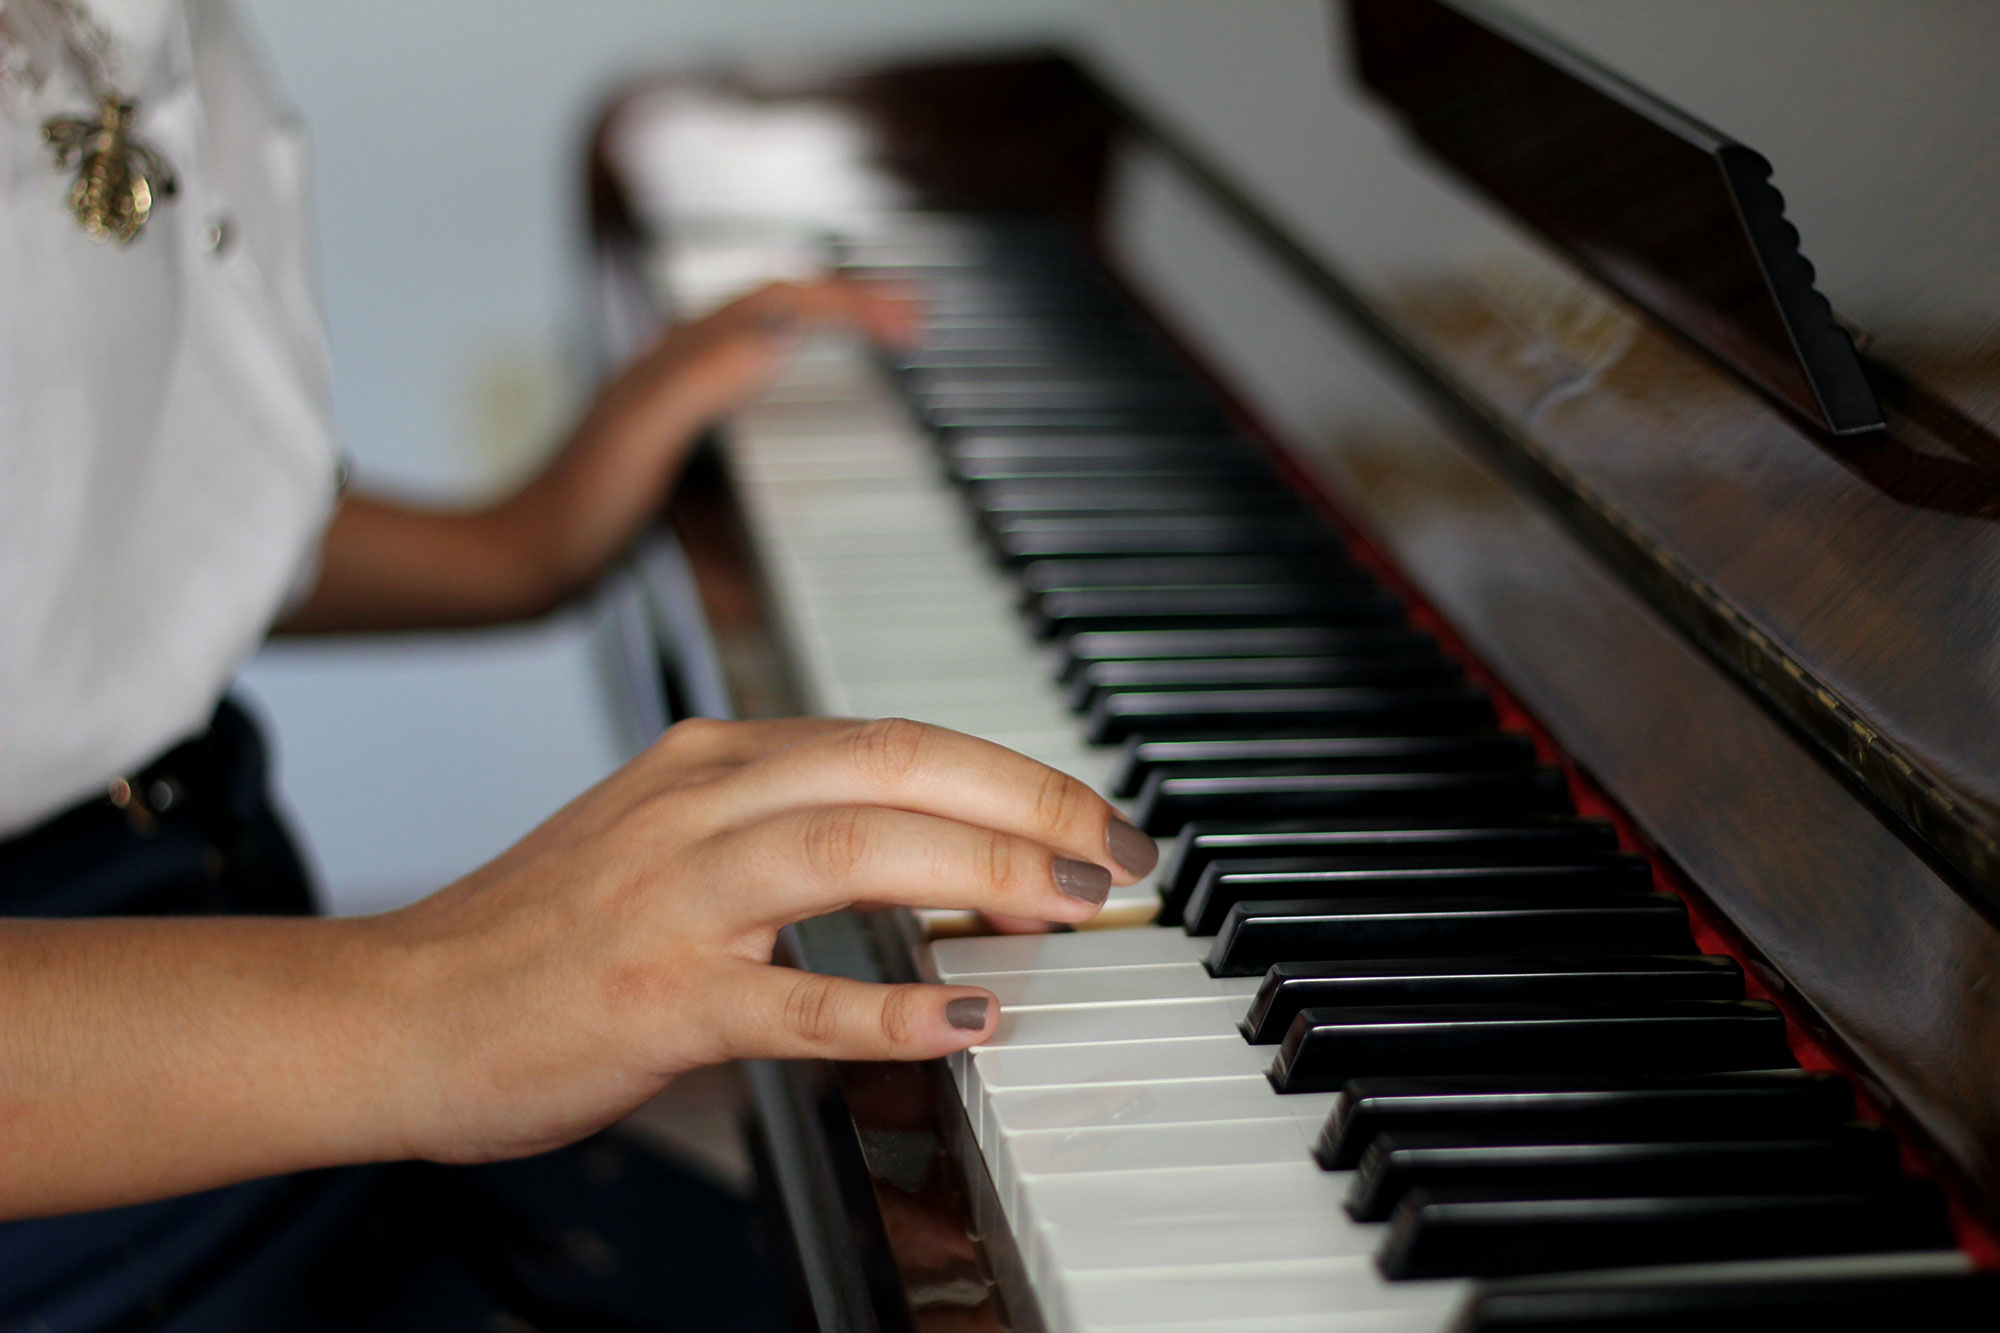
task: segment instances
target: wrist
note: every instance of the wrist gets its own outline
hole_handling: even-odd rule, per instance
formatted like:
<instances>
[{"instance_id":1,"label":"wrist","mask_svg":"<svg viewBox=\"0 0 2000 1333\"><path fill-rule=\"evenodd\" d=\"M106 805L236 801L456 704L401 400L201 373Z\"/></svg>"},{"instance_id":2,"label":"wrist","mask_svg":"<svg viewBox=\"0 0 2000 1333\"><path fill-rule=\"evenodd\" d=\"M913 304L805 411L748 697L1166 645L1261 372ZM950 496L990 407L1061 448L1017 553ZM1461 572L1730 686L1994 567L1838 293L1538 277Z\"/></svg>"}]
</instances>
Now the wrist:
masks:
<instances>
[{"instance_id":1,"label":"wrist","mask_svg":"<svg viewBox=\"0 0 2000 1333\"><path fill-rule=\"evenodd\" d=\"M453 986L448 974L449 951L412 928L412 909L330 923L342 934L338 950L348 961L329 971L337 991L334 1002L341 1014L335 1030L348 1033L349 1106L329 1133L345 1137L345 1161L388 1161L431 1157L449 1118L448 1072L453 1038L460 1026L452 1014Z\"/></svg>"}]
</instances>

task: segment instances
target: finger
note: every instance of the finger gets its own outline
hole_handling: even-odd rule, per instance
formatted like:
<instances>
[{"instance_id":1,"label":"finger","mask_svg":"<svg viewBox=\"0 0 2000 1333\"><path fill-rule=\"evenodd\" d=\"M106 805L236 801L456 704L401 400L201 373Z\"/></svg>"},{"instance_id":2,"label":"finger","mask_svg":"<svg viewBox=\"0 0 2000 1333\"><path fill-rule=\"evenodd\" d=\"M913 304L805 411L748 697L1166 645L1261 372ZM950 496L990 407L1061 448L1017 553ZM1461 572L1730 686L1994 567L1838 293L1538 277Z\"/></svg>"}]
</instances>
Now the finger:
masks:
<instances>
[{"instance_id":1,"label":"finger","mask_svg":"<svg viewBox=\"0 0 2000 1333\"><path fill-rule=\"evenodd\" d=\"M921 984L883 985L743 962L723 973L711 991L715 1024L730 1057L767 1059L920 1060L941 1057L985 1041L998 1021L999 1004L991 992L975 988Z\"/></svg>"},{"instance_id":2,"label":"finger","mask_svg":"<svg viewBox=\"0 0 2000 1333\"><path fill-rule=\"evenodd\" d=\"M1051 928L1051 922L991 913L981 913L981 920L993 933L1014 935L1048 933Z\"/></svg>"},{"instance_id":3,"label":"finger","mask_svg":"<svg viewBox=\"0 0 2000 1333\"><path fill-rule=\"evenodd\" d=\"M744 299L738 309L751 317L759 328L774 335L789 335L801 326L839 325L855 328L882 342L902 347L914 344L921 324L921 308L906 290L883 283L863 283L840 278L825 278L809 282L773 284Z\"/></svg>"},{"instance_id":4,"label":"finger","mask_svg":"<svg viewBox=\"0 0 2000 1333\"><path fill-rule=\"evenodd\" d=\"M707 840L696 853L700 879L727 888L715 899L729 923L777 926L865 901L921 907L984 911L1044 921L1079 922L1097 914L1114 882L1109 868L1094 862L1068 857L1028 838L933 815L871 805L828 805L793 810Z\"/></svg>"},{"instance_id":5,"label":"finger","mask_svg":"<svg viewBox=\"0 0 2000 1333\"><path fill-rule=\"evenodd\" d=\"M1119 816L1113 807L1082 782L997 744L903 719L884 719L813 735L747 766L729 779L730 821L736 828L793 809L824 805L874 804L929 814L1024 837L1068 857L1110 866L1117 882L1130 883L1151 870L1159 858L1158 844Z\"/></svg>"},{"instance_id":6,"label":"finger","mask_svg":"<svg viewBox=\"0 0 2000 1333\"><path fill-rule=\"evenodd\" d=\"M727 766L748 762L813 736L858 725L849 719L802 717L770 720L730 721L707 718L689 718L670 726L653 745L652 755L675 766Z\"/></svg>"}]
</instances>

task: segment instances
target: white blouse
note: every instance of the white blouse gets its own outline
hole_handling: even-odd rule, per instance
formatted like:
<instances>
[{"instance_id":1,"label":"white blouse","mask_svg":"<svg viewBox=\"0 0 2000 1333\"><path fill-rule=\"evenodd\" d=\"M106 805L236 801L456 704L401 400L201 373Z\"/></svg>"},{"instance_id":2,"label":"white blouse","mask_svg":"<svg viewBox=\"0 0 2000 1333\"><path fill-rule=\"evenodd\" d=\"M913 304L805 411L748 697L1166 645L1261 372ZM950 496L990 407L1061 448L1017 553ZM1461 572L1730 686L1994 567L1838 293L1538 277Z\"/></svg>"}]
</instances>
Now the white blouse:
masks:
<instances>
[{"instance_id":1,"label":"white blouse","mask_svg":"<svg viewBox=\"0 0 2000 1333\"><path fill-rule=\"evenodd\" d=\"M179 186L129 247L87 238L65 204L74 170L58 171L40 128L49 115L89 115L94 102L80 70L54 67L36 89L17 79L0 90L0 836L24 829L86 797L203 727L232 675L312 569L312 560L335 497L337 456L327 404L326 355L307 239L304 149L296 122L266 80L227 0L84 0L87 14L111 34L118 89L138 102L136 133L170 164ZM25 9L49 0L0 0L0 25Z\"/></svg>"}]
</instances>

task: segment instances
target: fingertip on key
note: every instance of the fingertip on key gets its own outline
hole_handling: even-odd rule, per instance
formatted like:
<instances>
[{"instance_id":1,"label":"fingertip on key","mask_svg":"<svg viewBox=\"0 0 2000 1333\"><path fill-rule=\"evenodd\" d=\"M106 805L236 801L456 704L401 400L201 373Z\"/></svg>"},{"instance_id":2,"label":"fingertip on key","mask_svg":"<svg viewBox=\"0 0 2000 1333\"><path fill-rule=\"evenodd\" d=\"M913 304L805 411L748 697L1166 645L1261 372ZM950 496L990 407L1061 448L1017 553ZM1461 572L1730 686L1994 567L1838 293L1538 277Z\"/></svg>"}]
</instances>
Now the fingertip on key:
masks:
<instances>
[{"instance_id":1,"label":"fingertip on key","mask_svg":"<svg viewBox=\"0 0 2000 1333\"><path fill-rule=\"evenodd\" d=\"M981 1031L987 1026L991 1001L985 996L962 996L948 1001L945 1007L945 1017L950 1026L961 1031Z\"/></svg>"},{"instance_id":2,"label":"fingertip on key","mask_svg":"<svg viewBox=\"0 0 2000 1333\"><path fill-rule=\"evenodd\" d=\"M1094 907L1102 906L1108 897L1112 884L1112 875L1105 867L1091 862L1067 858L1056 858L1052 864L1052 876L1058 890L1066 896L1086 903Z\"/></svg>"},{"instance_id":3,"label":"fingertip on key","mask_svg":"<svg viewBox=\"0 0 2000 1333\"><path fill-rule=\"evenodd\" d=\"M1137 877L1149 872L1158 864L1160 852L1157 842L1128 821L1114 816L1108 823L1106 838L1107 848L1113 860L1130 875Z\"/></svg>"}]
</instances>

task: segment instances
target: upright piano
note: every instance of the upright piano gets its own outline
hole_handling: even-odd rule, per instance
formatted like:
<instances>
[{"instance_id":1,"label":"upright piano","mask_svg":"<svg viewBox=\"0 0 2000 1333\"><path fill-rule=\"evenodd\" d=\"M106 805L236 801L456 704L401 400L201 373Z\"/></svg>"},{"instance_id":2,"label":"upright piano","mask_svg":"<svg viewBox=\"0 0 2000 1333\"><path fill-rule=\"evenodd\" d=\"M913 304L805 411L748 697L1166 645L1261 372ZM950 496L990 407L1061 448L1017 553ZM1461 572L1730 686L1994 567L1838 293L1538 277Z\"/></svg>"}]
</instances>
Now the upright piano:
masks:
<instances>
[{"instance_id":1,"label":"upright piano","mask_svg":"<svg viewBox=\"0 0 2000 1333\"><path fill-rule=\"evenodd\" d=\"M941 979L993 988L1004 1012L993 1043L931 1066L763 1065L752 1069L760 1154L803 1327L1217 1332L1976 1326L2000 1324L2000 899L2000 180L1990 162L1859 140L1857 107L1917 128L1980 113L1962 62L1913 60L1897 4L1710 6L1617 12L1723 91L1792 99L1754 126L1710 125L1647 85L1509 9L1445 0L1339 0L1270 77L1313 69L1341 197L1305 218L1190 125L1071 52L1007 50L857 69L660 76L622 90L593 133L589 179L596 325L608 364L660 326L766 280L831 268L913 289L927 306L922 345L900 354L819 338L701 453L663 526L635 556L623 647L635 701L651 716L907 715L992 738L1088 780L1167 846L1161 868L1080 932L998 937L945 913L837 913L790 931L788 962L873 979ZM1216 9L1213 76L1254 109L1261 67L1226 45L1282 8ZM1813 76L1812 61L1888 71L1880 88Z\"/></svg>"}]
</instances>

